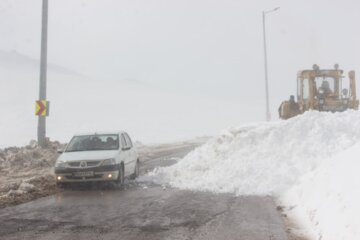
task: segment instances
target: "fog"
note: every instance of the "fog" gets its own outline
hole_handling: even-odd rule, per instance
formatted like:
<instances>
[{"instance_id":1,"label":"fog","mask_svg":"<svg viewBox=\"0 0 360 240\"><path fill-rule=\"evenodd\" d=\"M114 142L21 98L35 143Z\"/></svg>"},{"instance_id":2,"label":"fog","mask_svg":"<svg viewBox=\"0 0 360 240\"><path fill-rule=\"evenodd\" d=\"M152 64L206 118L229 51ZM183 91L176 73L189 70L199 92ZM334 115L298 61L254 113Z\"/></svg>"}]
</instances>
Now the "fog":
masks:
<instances>
[{"instance_id":1,"label":"fog","mask_svg":"<svg viewBox=\"0 0 360 240\"><path fill-rule=\"evenodd\" d=\"M48 58L49 62L87 76L93 81L99 81L110 87L116 82L132 82L153 87L182 95L210 97L214 99L233 101L239 105L237 110L247 116L246 121L263 121L265 117L265 100L262 25L262 11L280 7L278 11L267 14L266 18L269 70L270 104L273 119L277 119L277 108L282 100L286 99L296 91L295 79L298 70L311 67L315 62L321 67L332 68L336 62L346 71L353 69L360 72L360 61L358 57L360 37L359 29L354 27L360 20L360 3L354 0L334 1L317 0L293 1L271 1L267 0L245 1L225 0L221 1L207 0L188 0L176 1L154 0L121 1L109 0L49 0L49 31ZM41 0L0 0L0 50L18 52L36 59L40 57ZM240 118L233 121L243 122L245 118ZM253 106L251 111L247 110L249 105ZM47 86L51 87L51 78Z\"/></svg>"}]
</instances>

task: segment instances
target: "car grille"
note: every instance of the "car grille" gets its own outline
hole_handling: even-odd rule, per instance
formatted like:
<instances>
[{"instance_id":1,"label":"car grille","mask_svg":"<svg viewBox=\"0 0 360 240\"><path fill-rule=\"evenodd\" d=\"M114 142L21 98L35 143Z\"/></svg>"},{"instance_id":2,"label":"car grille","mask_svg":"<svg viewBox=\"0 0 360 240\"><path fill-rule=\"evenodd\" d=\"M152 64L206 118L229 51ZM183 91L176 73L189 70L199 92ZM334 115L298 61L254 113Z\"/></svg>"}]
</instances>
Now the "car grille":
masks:
<instances>
[{"instance_id":1,"label":"car grille","mask_svg":"<svg viewBox=\"0 0 360 240\"><path fill-rule=\"evenodd\" d=\"M101 163L101 161L85 161L86 162L86 166L84 167L80 166L81 162L85 162L83 161L77 161L73 162L69 162L68 165L69 167L74 168L78 168L93 167L99 166Z\"/></svg>"},{"instance_id":2,"label":"car grille","mask_svg":"<svg viewBox=\"0 0 360 240\"><path fill-rule=\"evenodd\" d=\"M79 167L80 166L80 162L70 162L67 164L71 167Z\"/></svg>"},{"instance_id":3,"label":"car grille","mask_svg":"<svg viewBox=\"0 0 360 240\"><path fill-rule=\"evenodd\" d=\"M95 174L97 175L87 177L83 177L71 176L66 176L66 179L73 180L84 180L97 179L101 179L103 176L103 174Z\"/></svg>"}]
</instances>

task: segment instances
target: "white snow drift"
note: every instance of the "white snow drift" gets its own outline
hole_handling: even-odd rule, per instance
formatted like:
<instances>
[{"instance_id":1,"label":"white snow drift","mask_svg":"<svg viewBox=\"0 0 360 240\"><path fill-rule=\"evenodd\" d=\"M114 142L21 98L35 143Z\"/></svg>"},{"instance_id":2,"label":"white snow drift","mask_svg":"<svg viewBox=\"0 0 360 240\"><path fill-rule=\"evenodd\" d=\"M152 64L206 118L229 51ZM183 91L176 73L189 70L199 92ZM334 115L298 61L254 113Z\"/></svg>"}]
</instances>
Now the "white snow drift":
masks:
<instances>
[{"instance_id":1,"label":"white snow drift","mask_svg":"<svg viewBox=\"0 0 360 240\"><path fill-rule=\"evenodd\" d=\"M322 240L341 239L359 239L358 231L353 230L360 227L359 208L360 192L356 186L360 179L356 174L358 165L356 157L360 154L360 145L355 144L360 141L360 113L355 111L349 111L344 113L329 113L309 112L301 116L289 120L270 123L262 123L229 129L199 148L193 151L177 164L166 168L160 168L149 174L145 178L163 184L167 184L184 189L218 192L228 192L240 195L274 195L286 206L294 211L302 212L312 224L312 230L317 233L317 237L323 236ZM349 151L343 152L353 146Z\"/></svg>"},{"instance_id":2,"label":"white snow drift","mask_svg":"<svg viewBox=\"0 0 360 240\"><path fill-rule=\"evenodd\" d=\"M356 145L330 159L328 159L318 168L302 177L300 183L296 185L283 195L280 200L284 205L288 206L289 213L300 223L305 218L309 223L303 222L304 226L309 226L314 239L331 240L356 240L360 239L360 190L359 186L360 178L359 172L360 166L359 155L360 157L360 142Z\"/></svg>"}]
</instances>

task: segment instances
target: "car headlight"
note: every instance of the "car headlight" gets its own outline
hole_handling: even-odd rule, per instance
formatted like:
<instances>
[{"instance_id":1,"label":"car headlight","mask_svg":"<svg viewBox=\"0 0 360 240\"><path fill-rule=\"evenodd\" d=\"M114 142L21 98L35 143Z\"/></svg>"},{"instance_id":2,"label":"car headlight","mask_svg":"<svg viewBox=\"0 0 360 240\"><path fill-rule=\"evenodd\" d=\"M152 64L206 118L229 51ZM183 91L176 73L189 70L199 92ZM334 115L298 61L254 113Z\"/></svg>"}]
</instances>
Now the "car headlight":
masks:
<instances>
[{"instance_id":1,"label":"car headlight","mask_svg":"<svg viewBox=\"0 0 360 240\"><path fill-rule=\"evenodd\" d=\"M113 158L109 158L111 159L107 159L103 160L102 164L100 165L115 165L116 163L115 159Z\"/></svg>"},{"instance_id":2,"label":"car headlight","mask_svg":"<svg viewBox=\"0 0 360 240\"><path fill-rule=\"evenodd\" d=\"M64 168L68 166L67 162L59 161L57 161L55 165L55 167L62 168Z\"/></svg>"}]
</instances>

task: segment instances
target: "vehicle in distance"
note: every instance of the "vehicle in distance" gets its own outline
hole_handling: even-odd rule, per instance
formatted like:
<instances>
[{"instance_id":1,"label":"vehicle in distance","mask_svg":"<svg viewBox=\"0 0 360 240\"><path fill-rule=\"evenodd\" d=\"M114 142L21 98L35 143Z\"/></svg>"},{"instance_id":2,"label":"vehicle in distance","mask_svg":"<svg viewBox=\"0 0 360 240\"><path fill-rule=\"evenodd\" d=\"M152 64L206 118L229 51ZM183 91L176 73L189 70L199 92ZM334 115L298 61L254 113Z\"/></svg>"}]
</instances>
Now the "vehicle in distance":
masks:
<instances>
[{"instance_id":1,"label":"vehicle in distance","mask_svg":"<svg viewBox=\"0 0 360 240\"><path fill-rule=\"evenodd\" d=\"M90 133L78 134L74 136L64 150L58 152L62 153L57 160L55 166L55 175L57 184L62 185L66 183L77 182L106 181L112 181L123 185L125 176L129 176L135 178L139 175L139 156L129 136L126 132L104 132L100 133Z\"/></svg>"},{"instance_id":2,"label":"vehicle in distance","mask_svg":"<svg viewBox=\"0 0 360 240\"><path fill-rule=\"evenodd\" d=\"M358 110L359 105L359 101L356 96L355 74L354 70L349 72L349 79L344 78L343 74L343 70L339 69L339 65L336 63L333 69L321 69L315 63L312 70L302 70L298 72L297 79L297 103L294 96L290 96L290 100L282 102L278 110L280 119L288 119L296 116L310 110L326 111L331 112L341 112L350 109Z\"/></svg>"}]
</instances>

